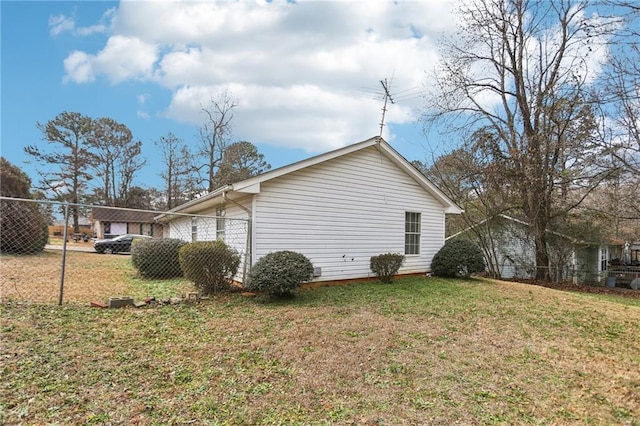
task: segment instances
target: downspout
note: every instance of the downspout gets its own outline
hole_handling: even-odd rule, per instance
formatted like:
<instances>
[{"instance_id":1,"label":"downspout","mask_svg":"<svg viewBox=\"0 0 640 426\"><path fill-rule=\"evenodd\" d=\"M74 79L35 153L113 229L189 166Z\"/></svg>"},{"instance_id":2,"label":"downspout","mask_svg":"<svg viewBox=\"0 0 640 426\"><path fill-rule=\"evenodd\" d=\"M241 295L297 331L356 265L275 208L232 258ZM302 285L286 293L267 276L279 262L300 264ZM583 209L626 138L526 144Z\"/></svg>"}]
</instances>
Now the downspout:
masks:
<instances>
[{"instance_id":1,"label":"downspout","mask_svg":"<svg viewBox=\"0 0 640 426\"><path fill-rule=\"evenodd\" d=\"M252 241L251 237L252 233L252 211L248 208L233 200L227 196L228 191L223 191L222 195L225 202L230 202L241 208L243 210L248 214L247 230L246 243L247 251L245 254L245 260L243 263L243 284L246 279L247 273L247 264L251 261L252 255Z\"/></svg>"}]
</instances>

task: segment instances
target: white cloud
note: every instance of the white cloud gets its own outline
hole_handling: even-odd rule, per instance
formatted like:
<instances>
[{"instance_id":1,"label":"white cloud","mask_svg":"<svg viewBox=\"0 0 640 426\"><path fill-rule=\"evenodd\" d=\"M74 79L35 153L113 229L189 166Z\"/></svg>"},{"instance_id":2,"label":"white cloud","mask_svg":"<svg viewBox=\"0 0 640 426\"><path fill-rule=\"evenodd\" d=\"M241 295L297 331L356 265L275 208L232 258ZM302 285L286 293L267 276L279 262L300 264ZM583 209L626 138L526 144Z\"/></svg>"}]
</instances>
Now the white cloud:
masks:
<instances>
[{"instance_id":1,"label":"white cloud","mask_svg":"<svg viewBox=\"0 0 640 426\"><path fill-rule=\"evenodd\" d=\"M64 61L64 66L66 73L65 78L65 82L72 81L78 83L88 83L95 80L95 75L92 67L90 55L79 51L73 51Z\"/></svg>"},{"instance_id":2,"label":"white cloud","mask_svg":"<svg viewBox=\"0 0 640 426\"><path fill-rule=\"evenodd\" d=\"M64 32L70 32L75 35L84 36L105 33L109 31L112 25L116 12L116 8L111 8L103 14L98 24L82 27L77 27L75 17L68 17L63 14L49 17L49 29L51 36L55 37Z\"/></svg>"},{"instance_id":3,"label":"white cloud","mask_svg":"<svg viewBox=\"0 0 640 426\"><path fill-rule=\"evenodd\" d=\"M79 83L93 82L98 74L105 74L112 83L117 83L130 79L145 79L151 77L154 63L157 57L157 47L146 43L139 39L120 36L112 36L103 50L94 55L89 55L83 52L76 51L64 60L65 71L67 72L66 80Z\"/></svg>"},{"instance_id":4,"label":"white cloud","mask_svg":"<svg viewBox=\"0 0 640 426\"><path fill-rule=\"evenodd\" d=\"M133 79L157 83L174 94L164 114L177 120L198 125L203 119L200 105L227 88L239 103L233 123L237 138L317 151L343 145L378 134L382 103L380 80L389 77L391 92L414 90L414 94L425 82L425 71L437 62L437 36L443 31L450 31L453 20L448 13L453 6L449 0L405 2L361 1L340 2L304 1L290 3L284 0L269 2L123 1L108 19L112 33L103 49L96 53L75 51L65 60L66 80L78 83L89 83L103 75L114 84ZM386 123L406 123L412 119L412 107L419 106L419 99L399 96L397 105L389 105Z\"/></svg>"},{"instance_id":5,"label":"white cloud","mask_svg":"<svg viewBox=\"0 0 640 426\"><path fill-rule=\"evenodd\" d=\"M68 18L62 14L55 16L49 16L49 31L51 36L56 36L63 32L68 31L72 31L75 26L75 22L72 18Z\"/></svg>"}]
</instances>

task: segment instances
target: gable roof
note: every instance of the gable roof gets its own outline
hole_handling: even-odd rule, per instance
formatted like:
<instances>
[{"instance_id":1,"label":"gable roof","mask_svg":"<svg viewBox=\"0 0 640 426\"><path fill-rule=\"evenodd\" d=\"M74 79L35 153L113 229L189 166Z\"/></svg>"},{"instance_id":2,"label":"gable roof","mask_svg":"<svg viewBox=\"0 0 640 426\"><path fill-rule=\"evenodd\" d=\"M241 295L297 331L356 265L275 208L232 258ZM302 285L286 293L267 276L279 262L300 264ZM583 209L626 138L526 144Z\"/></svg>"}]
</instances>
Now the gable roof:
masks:
<instances>
[{"instance_id":1,"label":"gable roof","mask_svg":"<svg viewBox=\"0 0 640 426\"><path fill-rule=\"evenodd\" d=\"M155 213L150 211L140 211L128 209L112 208L103 208L97 207L92 209L91 215L93 220L100 221L131 223L153 223L154 221Z\"/></svg>"},{"instance_id":2,"label":"gable roof","mask_svg":"<svg viewBox=\"0 0 640 426\"><path fill-rule=\"evenodd\" d=\"M346 155L374 146L382 154L407 174L440 203L442 204L446 213L460 214L464 211L459 207L381 137L375 137L297 162L267 172L233 184L227 185L199 198L192 200L173 209L169 212L181 212L194 211L193 207L205 202L231 193L244 194L256 194L260 192L260 184L279 177Z\"/></svg>"},{"instance_id":3,"label":"gable roof","mask_svg":"<svg viewBox=\"0 0 640 426\"><path fill-rule=\"evenodd\" d=\"M520 219L509 216L505 214L498 214L492 217L486 218L456 233L445 238L445 242L468 232L473 229L478 227L497 218L502 218L509 222L515 223L521 225L525 227L531 227L530 223ZM594 244L589 242L581 240L575 238L559 232L550 230L547 229L546 233L554 235L567 240L574 244L589 245Z\"/></svg>"}]
</instances>

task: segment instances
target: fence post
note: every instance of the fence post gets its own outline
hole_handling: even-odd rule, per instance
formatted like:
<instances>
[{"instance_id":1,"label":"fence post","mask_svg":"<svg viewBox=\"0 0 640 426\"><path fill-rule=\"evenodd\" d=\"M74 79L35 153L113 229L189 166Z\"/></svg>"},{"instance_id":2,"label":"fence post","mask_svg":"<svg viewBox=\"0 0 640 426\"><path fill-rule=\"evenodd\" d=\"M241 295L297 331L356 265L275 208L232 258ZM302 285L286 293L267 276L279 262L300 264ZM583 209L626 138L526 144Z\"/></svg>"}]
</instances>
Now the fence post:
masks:
<instances>
[{"instance_id":1,"label":"fence post","mask_svg":"<svg viewBox=\"0 0 640 426\"><path fill-rule=\"evenodd\" d=\"M65 202L64 207L64 221L63 240L62 259L60 281L59 290L58 305L62 305L63 299L64 282L66 262L67 242L68 223L69 217L69 204Z\"/></svg>"}]
</instances>

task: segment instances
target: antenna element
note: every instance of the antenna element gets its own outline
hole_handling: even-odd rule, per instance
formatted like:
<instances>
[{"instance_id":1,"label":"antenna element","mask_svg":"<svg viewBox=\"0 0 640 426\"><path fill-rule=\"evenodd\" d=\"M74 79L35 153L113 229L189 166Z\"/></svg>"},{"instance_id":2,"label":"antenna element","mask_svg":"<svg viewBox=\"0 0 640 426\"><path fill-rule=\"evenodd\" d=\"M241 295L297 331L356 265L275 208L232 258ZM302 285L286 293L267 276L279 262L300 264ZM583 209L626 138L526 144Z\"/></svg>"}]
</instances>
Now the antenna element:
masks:
<instances>
[{"instance_id":1,"label":"antenna element","mask_svg":"<svg viewBox=\"0 0 640 426\"><path fill-rule=\"evenodd\" d=\"M386 77L385 79L380 81L381 84L384 92L384 102L382 110L382 117L380 125L380 138L382 135L382 133L384 125L385 116L387 109L387 102L390 102L391 104L395 103L389 92L388 83Z\"/></svg>"}]
</instances>

